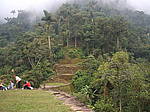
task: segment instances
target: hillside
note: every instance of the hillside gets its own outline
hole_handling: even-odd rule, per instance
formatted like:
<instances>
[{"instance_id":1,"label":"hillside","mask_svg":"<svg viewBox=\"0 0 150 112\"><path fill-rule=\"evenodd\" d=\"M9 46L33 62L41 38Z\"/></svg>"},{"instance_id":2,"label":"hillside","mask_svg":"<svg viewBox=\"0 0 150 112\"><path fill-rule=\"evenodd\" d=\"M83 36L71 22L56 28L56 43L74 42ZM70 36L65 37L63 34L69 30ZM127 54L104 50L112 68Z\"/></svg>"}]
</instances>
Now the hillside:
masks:
<instances>
[{"instance_id":1,"label":"hillside","mask_svg":"<svg viewBox=\"0 0 150 112\"><path fill-rule=\"evenodd\" d=\"M32 19L30 11L20 10L17 16L5 18L6 23L0 24L0 83L2 82L6 87L12 79L16 84L16 82L12 75L16 75L22 78L22 83L29 81L34 88L39 88L46 83L49 88L54 88L67 87L65 92L73 94L82 102L90 106L94 111L99 112L103 111L110 112L149 112L150 110L150 69L150 15L146 14L142 11L137 11L127 5L125 0L100 0L67 0L69 1L63 4L55 12L50 12L47 10L43 10L43 15L40 20L32 22L30 20ZM70 83L74 89L70 91Z\"/></svg>"}]
</instances>

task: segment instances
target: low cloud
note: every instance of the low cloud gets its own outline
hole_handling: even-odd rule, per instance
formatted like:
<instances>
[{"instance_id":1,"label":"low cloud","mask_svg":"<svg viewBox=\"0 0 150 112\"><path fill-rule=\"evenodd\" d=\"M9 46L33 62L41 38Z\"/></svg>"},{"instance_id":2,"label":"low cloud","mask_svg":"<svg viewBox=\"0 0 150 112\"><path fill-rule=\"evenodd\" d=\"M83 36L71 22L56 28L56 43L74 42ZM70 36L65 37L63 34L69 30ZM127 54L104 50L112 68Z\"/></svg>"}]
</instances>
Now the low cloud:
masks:
<instances>
[{"instance_id":1,"label":"low cloud","mask_svg":"<svg viewBox=\"0 0 150 112\"><path fill-rule=\"evenodd\" d=\"M50 10L52 11L57 9L61 4L66 2L67 1L71 1L69 0L0 0L0 20L6 17L10 17L13 15L10 12L13 10L31 10L35 12L42 13L43 10L45 9ZM136 10L138 10L146 12L146 13L150 14L150 0L121 0L119 1L127 2L128 5L132 7ZM106 2L118 1L120 0L103 0ZM123 5L125 4L120 4L120 6ZM82 1L82 0L78 0L80 1ZM77 0L75 0L77 1L79 1Z\"/></svg>"},{"instance_id":2,"label":"low cloud","mask_svg":"<svg viewBox=\"0 0 150 112\"><path fill-rule=\"evenodd\" d=\"M13 15L10 13L12 10L16 10L16 13L17 11L18 10L31 10L36 13L36 12L38 13L42 13L42 12L44 9L51 10L51 11L56 10L63 2L64 4L66 0L0 0L0 19L2 19L6 17L11 17L17 15L17 13L15 15Z\"/></svg>"}]
</instances>

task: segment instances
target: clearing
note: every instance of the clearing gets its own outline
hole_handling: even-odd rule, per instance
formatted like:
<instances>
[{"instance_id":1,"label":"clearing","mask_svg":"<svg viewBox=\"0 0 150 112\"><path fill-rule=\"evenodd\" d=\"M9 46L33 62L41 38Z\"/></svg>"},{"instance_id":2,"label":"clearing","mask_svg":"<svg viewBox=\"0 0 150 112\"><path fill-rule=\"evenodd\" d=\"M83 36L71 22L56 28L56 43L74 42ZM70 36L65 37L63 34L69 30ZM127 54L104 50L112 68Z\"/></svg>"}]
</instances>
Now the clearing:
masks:
<instances>
[{"instance_id":1,"label":"clearing","mask_svg":"<svg viewBox=\"0 0 150 112\"><path fill-rule=\"evenodd\" d=\"M0 112L73 112L67 106L63 105L61 101L59 101L49 92L37 90L29 91L31 90L14 90L10 91L0 91Z\"/></svg>"}]
</instances>

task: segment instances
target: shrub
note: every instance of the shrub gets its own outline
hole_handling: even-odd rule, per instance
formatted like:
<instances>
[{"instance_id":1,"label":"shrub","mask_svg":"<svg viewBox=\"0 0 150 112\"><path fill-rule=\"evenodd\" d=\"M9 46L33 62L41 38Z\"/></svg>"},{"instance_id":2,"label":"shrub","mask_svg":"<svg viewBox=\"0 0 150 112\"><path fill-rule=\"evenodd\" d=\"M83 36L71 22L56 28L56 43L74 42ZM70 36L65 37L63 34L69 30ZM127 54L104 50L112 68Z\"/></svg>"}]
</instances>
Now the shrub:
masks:
<instances>
[{"instance_id":1,"label":"shrub","mask_svg":"<svg viewBox=\"0 0 150 112\"><path fill-rule=\"evenodd\" d=\"M90 73L94 73L98 68L100 63L98 63L100 62L96 60L94 56L91 55L89 56L85 59L85 61L80 64L82 66L82 70L83 69L90 72Z\"/></svg>"},{"instance_id":2,"label":"shrub","mask_svg":"<svg viewBox=\"0 0 150 112\"><path fill-rule=\"evenodd\" d=\"M95 106L94 104L95 110L95 112L116 112L114 108L112 103L110 102L112 101L107 98L107 101L103 99L100 100L96 102Z\"/></svg>"},{"instance_id":3,"label":"shrub","mask_svg":"<svg viewBox=\"0 0 150 112\"><path fill-rule=\"evenodd\" d=\"M57 60L62 59L64 58L64 52L62 48L58 46L54 46L56 47L53 47L53 57L55 61L59 61Z\"/></svg>"},{"instance_id":4,"label":"shrub","mask_svg":"<svg viewBox=\"0 0 150 112\"><path fill-rule=\"evenodd\" d=\"M92 78L90 74L85 71L79 71L75 74L75 78L74 76L72 83L76 92L81 92L82 89L87 85L87 86L91 84L90 83L92 80Z\"/></svg>"},{"instance_id":5,"label":"shrub","mask_svg":"<svg viewBox=\"0 0 150 112\"><path fill-rule=\"evenodd\" d=\"M51 63L50 63L46 60L44 61L40 63L38 63L40 64L32 69L32 70L24 72L23 74L25 74L23 77L24 80L27 80L33 83L31 84L34 85L35 88L41 87L40 86L43 82L44 81L48 79L48 78L54 74L54 72L51 68Z\"/></svg>"},{"instance_id":6,"label":"shrub","mask_svg":"<svg viewBox=\"0 0 150 112\"><path fill-rule=\"evenodd\" d=\"M77 48L65 48L64 51L65 56L71 58L83 58L84 55L83 54L82 50Z\"/></svg>"}]
</instances>

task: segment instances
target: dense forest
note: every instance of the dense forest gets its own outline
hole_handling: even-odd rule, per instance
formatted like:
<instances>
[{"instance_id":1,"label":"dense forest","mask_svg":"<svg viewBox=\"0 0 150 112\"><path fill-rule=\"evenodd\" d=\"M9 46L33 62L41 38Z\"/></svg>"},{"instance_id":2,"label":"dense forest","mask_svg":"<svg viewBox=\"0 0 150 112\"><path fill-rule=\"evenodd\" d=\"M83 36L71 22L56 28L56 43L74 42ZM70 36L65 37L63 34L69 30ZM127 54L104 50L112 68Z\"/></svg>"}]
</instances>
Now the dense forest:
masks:
<instances>
[{"instance_id":1,"label":"dense forest","mask_svg":"<svg viewBox=\"0 0 150 112\"><path fill-rule=\"evenodd\" d=\"M13 74L16 74L22 77L23 79L31 81L34 87L38 87L51 76L55 74L52 66L61 59L70 58L79 58L85 61L80 62L81 70L76 73L72 81L74 88L74 93L80 100L88 105L97 112L150 112L150 15L146 14L142 11L136 11L125 6L120 9L118 0L110 4L103 3L102 1L97 2L96 0L82 0L82 2L75 0L74 1L63 4L57 11L51 13L45 10L43 12L44 16L40 19L39 17L33 17L31 11L19 10L17 17L9 17L5 18L5 23L0 24L0 81L4 80L7 84L10 78L11 79ZM15 10L10 13L15 13Z\"/></svg>"}]
</instances>

